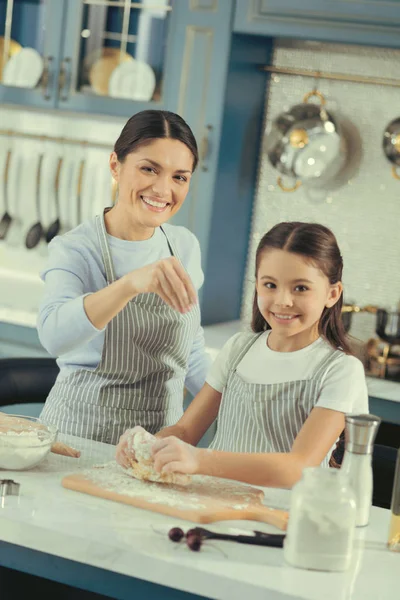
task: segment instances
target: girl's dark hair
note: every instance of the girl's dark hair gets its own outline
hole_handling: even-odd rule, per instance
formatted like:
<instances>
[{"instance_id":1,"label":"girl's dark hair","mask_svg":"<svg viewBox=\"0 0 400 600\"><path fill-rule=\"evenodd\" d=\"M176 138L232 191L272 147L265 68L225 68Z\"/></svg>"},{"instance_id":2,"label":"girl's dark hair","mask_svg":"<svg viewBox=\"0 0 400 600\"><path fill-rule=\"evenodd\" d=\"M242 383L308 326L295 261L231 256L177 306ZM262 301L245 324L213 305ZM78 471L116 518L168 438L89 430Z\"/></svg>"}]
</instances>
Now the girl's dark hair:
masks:
<instances>
[{"instance_id":1,"label":"girl's dark hair","mask_svg":"<svg viewBox=\"0 0 400 600\"><path fill-rule=\"evenodd\" d=\"M123 163L127 155L144 145L150 143L153 139L166 138L178 140L185 144L191 152L193 156L193 172L198 164L198 150L196 141L191 129L183 119L178 115L172 112L161 110L146 110L135 114L129 119L123 128L119 137L115 143L114 150L120 163Z\"/></svg>"},{"instance_id":2,"label":"girl's dark hair","mask_svg":"<svg viewBox=\"0 0 400 600\"><path fill-rule=\"evenodd\" d=\"M269 249L279 249L303 256L315 264L325 275L332 285L342 280L343 260L335 237L331 230L320 224L296 222L284 222L275 226L262 237L256 252L256 278L263 253ZM324 307L319 323L319 334L325 338L335 349L339 348L348 354L352 354L348 341L341 316L341 311L343 303L343 294L331 308ZM265 320L258 307L257 300L257 290L254 294L251 328L255 332L261 332L271 328Z\"/></svg>"}]
</instances>

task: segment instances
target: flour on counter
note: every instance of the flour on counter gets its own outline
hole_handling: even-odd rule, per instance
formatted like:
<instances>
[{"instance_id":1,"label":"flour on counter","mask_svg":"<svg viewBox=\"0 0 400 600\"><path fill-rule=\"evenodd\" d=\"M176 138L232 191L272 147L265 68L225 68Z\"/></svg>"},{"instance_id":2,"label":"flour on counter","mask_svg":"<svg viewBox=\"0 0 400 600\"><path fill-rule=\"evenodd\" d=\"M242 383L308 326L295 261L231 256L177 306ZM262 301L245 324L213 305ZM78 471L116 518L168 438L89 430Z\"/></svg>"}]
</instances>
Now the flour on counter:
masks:
<instances>
[{"instance_id":1,"label":"flour on counter","mask_svg":"<svg viewBox=\"0 0 400 600\"><path fill-rule=\"evenodd\" d=\"M197 495L183 488L179 489L163 484L149 482L132 478L125 469L118 465L115 460L90 470L83 471L82 475L104 489L123 495L142 498L148 502L178 507L183 510L204 509L205 505L201 503Z\"/></svg>"},{"instance_id":2,"label":"flour on counter","mask_svg":"<svg viewBox=\"0 0 400 600\"><path fill-rule=\"evenodd\" d=\"M31 468L39 463L47 454L50 450L51 442L48 437L43 438L42 432L35 430L19 432L12 430L0 431L0 468L11 470L19 470Z\"/></svg>"},{"instance_id":3,"label":"flour on counter","mask_svg":"<svg viewBox=\"0 0 400 600\"><path fill-rule=\"evenodd\" d=\"M129 471L120 466L113 461L82 472L82 476L101 488L118 494L142 499L147 502L167 506L173 506L183 511L198 510L210 511L214 513L226 509L239 511L256 506L261 506L264 495L262 490L241 483L210 476L193 475L189 486L185 487L156 483L134 479L129 475Z\"/></svg>"}]
</instances>

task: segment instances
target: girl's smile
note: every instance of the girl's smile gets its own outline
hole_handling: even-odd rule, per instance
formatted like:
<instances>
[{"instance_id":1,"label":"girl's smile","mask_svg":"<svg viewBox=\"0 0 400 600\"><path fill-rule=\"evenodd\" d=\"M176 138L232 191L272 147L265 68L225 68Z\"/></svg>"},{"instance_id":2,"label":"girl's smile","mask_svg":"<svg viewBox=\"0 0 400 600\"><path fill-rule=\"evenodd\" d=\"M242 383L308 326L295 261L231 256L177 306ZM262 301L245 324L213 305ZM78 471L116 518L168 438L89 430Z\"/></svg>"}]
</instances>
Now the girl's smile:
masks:
<instances>
[{"instance_id":1,"label":"girl's smile","mask_svg":"<svg viewBox=\"0 0 400 600\"><path fill-rule=\"evenodd\" d=\"M276 313L271 312L271 314L275 320L279 323L286 325L288 325L292 323L297 319L298 319L300 315L296 314Z\"/></svg>"}]
</instances>

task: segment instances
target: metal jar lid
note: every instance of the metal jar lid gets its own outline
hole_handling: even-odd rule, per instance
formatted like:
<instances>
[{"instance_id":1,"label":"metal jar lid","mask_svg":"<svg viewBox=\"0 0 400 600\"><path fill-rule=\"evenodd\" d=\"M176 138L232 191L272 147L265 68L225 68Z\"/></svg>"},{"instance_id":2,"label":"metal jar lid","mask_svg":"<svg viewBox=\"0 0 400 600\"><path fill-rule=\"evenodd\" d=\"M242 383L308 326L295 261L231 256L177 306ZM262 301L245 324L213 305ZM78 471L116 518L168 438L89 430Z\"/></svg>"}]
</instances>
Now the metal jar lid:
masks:
<instances>
[{"instance_id":1,"label":"metal jar lid","mask_svg":"<svg viewBox=\"0 0 400 600\"><path fill-rule=\"evenodd\" d=\"M359 415L346 415L345 420L345 450L357 454L372 454L373 445L381 419L380 417L369 414L361 414Z\"/></svg>"}]
</instances>

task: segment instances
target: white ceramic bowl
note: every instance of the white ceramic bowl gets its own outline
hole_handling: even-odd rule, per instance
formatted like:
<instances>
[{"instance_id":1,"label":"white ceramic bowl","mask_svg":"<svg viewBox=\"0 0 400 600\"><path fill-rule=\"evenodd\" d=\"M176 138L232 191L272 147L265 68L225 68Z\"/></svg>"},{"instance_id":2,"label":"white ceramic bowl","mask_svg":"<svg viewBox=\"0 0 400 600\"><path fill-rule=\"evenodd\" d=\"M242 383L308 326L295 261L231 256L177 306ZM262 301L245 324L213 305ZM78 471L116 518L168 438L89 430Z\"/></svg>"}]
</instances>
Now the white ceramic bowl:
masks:
<instances>
[{"instance_id":1,"label":"white ceramic bowl","mask_svg":"<svg viewBox=\"0 0 400 600\"><path fill-rule=\"evenodd\" d=\"M57 437L57 428L50 425L45 425L37 418L18 415L5 415L0 422L0 468L10 470L23 470L30 469L36 466L46 457Z\"/></svg>"}]
</instances>

